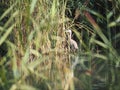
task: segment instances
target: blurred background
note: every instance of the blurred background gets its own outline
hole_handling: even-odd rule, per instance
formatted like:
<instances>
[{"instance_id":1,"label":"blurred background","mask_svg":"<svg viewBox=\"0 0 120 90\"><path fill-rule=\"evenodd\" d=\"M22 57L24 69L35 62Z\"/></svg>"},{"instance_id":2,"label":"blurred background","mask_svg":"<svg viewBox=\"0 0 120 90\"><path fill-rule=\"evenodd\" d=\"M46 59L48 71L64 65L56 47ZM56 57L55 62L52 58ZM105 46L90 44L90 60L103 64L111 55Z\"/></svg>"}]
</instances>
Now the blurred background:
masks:
<instances>
[{"instance_id":1,"label":"blurred background","mask_svg":"<svg viewBox=\"0 0 120 90\"><path fill-rule=\"evenodd\" d=\"M120 16L120 0L0 0L0 90L119 90L120 88L120 52ZM71 33L67 33L66 30L71 30ZM73 47L76 45L77 49ZM75 44L71 43L74 42Z\"/></svg>"}]
</instances>

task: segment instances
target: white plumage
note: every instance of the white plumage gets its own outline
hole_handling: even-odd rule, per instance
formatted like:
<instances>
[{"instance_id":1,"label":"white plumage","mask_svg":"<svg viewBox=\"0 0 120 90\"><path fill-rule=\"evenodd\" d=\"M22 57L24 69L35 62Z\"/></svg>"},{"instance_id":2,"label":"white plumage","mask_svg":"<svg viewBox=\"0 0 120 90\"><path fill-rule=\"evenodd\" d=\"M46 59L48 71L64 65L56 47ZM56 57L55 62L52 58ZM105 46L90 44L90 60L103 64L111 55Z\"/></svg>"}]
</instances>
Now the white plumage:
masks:
<instances>
[{"instance_id":1,"label":"white plumage","mask_svg":"<svg viewBox=\"0 0 120 90\"><path fill-rule=\"evenodd\" d=\"M65 31L69 33L68 39L70 40L70 46L72 50L77 50L78 49L78 45L76 41L72 39L72 31L70 29Z\"/></svg>"}]
</instances>

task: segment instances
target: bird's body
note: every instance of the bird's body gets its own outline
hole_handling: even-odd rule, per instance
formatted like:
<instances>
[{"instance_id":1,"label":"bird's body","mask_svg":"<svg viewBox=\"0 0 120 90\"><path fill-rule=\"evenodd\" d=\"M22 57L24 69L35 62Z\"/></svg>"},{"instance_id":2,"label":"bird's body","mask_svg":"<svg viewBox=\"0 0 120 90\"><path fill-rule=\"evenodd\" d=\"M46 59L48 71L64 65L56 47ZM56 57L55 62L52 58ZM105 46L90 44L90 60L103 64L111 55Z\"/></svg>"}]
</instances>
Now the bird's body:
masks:
<instances>
[{"instance_id":1,"label":"bird's body","mask_svg":"<svg viewBox=\"0 0 120 90\"><path fill-rule=\"evenodd\" d=\"M69 33L69 34L68 38L70 42L69 41L70 45L71 50L77 50L78 49L78 45L76 41L72 39L72 31L71 30L67 30L65 31Z\"/></svg>"},{"instance_id":2,"label":"bird's body","mask_svg":"<svg viewBox=\"0 0 120 90\"><path fill-rule=\"evenodd\" d=\"M72 39L70 39L70 47L73 49L78 49L78 46L76 41Z\"/></svg>"}]
</instances>

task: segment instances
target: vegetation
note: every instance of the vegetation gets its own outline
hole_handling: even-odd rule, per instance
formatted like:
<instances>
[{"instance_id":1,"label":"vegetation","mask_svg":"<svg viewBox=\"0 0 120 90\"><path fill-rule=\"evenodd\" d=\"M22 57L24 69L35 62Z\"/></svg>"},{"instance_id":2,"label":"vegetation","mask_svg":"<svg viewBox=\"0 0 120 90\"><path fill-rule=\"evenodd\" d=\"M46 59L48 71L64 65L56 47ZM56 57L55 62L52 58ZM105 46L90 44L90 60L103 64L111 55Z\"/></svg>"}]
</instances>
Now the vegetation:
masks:
<instances>
[{"instance_id":1,"label":"vegetation","mask_svg":"<svg viewBox=\"0 0 120 90\"><path fill-rule=\"evenodd\" d=\"M120 90L120 69L120 49L119 45L120 39L120 28L119 30L120 22L120 0L0 0L0 90ZM73 33L73 39L78 42L79 47L78 51L70 50L69 40L66 40L67 36L65 32L66 29L71 29Z\"/></svg>"}]
</instances>

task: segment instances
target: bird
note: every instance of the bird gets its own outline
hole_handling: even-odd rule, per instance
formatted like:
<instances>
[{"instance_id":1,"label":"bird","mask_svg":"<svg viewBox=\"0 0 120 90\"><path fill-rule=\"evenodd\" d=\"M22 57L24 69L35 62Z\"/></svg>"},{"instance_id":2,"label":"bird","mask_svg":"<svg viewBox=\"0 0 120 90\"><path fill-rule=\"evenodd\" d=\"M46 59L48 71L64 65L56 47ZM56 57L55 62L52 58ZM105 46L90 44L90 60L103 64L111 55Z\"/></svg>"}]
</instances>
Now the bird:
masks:
<instances>
[{"instance_id":1,"label":"bird","mask_svg":"<svg viewBox=\"0 0 120 90\"><path fill-rule=\"evenodd\" d=\"M76 41L72 39L72 30L69 29L64 32L69 33L68 38L70 45L70 49L75 51L78 50L78 45Z\"/></svg>"}]
</instances>

